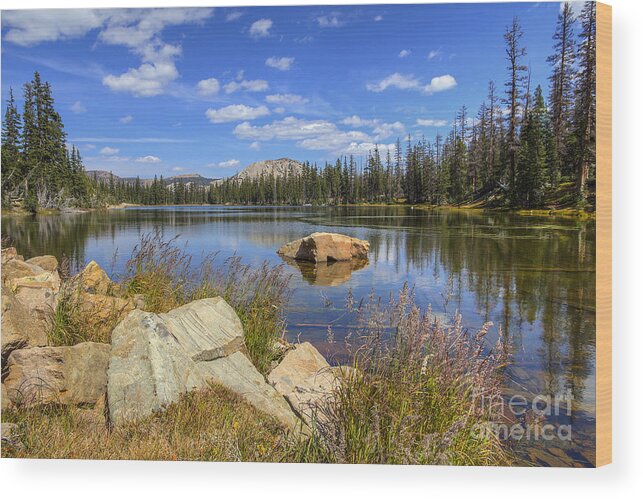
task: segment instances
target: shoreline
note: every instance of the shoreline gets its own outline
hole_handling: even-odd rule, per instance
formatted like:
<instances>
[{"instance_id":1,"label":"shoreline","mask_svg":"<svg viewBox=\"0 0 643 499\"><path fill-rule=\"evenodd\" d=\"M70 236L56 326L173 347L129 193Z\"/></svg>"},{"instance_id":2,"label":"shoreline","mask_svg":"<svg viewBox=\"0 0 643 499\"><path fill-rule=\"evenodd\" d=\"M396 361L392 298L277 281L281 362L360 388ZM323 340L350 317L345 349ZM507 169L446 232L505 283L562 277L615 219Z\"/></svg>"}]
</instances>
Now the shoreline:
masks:
<instances>
[{"instance_id":1,"label":"shoreline","mask_svg":"<svg viewBox=\"0 0 643 499\"><path fill-rule=\"evenodd\" d=\"M596 220L596 211L588 211L578 208L538 208L532 209L524 208L490 207L467 205L458 206L454 205L407 204L401 203L364 203L329 205L264 205L242 204L176 204L150 205L131 203L121 203L104 207L92 208L50 209L38 210L35 214L25 211L19 211L8 209L2 210L2 216L54 215L66 213L85 213L97 211L103 211L120 210L138 207L143 208L166 207L231 207L236 206L261 208L262 207L290 207L294 208L317 207L405 207L422 210L452 210L476 212L506 213L524 216L556 216L589 220Z\"/></svg>"}]
</instances>

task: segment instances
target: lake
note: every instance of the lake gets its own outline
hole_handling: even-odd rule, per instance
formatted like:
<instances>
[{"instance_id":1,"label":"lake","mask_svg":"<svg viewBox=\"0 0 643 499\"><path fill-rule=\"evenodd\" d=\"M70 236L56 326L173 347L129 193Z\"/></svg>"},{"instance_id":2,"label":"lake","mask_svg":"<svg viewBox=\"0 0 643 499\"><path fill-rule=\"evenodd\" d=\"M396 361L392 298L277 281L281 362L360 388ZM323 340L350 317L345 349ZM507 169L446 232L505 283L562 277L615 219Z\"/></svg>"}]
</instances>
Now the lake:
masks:
<instances>
[{"instance_id":1,"label":"lake","mask_svg":"<svg viewBox=\"0 0 643 499\"><path fill-rule=\"evenodd\" d=\"M352 327L343 309L349 289L358 300L372 292L386 299L408 282L415 287L416 301L442 315L462 314L464 324L473 331L487 321L494 322L494 335L500 326L511 342L512 363L506 373L506 393L531 400L570 393L574 399L571 410L547 417L544 423L571 427L571 440L531 436L515 445L519 456L539 465L590 465L595 462L595 221L552 216L531 216L470 210L422 209L407 207L255 207L184 206L178 207L140 207L116 210L33 216L2 216L2 231L26 258L43 254L66 255L76 268L94 259L115 279L122 274L124 265L141 236L158 229L166 240L178 235L196 263L206 253L219 252L219 261L236 253L244 262L259 266L263 261L284 265L290 274L293 293L287 312L287 339L311 341L330 361L343 359L343 338ZM317 231L335 231L370 241L371 248L368 264L339 263L319 266L283 261L275 252L282 244ZM329 325L334 339L329 341Z\"/></svg>"}]
</instances>

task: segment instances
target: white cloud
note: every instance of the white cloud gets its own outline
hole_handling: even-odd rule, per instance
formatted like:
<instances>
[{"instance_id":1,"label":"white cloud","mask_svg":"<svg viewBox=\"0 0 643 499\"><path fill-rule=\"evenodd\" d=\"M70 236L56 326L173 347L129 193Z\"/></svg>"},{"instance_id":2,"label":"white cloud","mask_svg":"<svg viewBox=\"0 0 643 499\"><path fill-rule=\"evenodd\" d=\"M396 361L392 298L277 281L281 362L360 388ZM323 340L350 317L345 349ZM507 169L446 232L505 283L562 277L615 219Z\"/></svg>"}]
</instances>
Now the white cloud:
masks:
<instances>
[{"instance_id":1,"label":"white cloud","mask_svg":"<svg viewBox=\"0 0 643 499\"><path fill-rule=\"evenodd\" d=\"M202 96L207 96L216 94L220 91L220 86L219 81L215 78L210 78L199 81L197 84L197 93Z\"/></svg>"},{"instance_id":2,"label":"white cloud","mask_svg":"<svg viewBox=\"0 0 643 499\"><path fill-rule=\"evenodd\" d=\"M411 50L406 49L402 49L398 55L399 58L405 58L412 54Z\"/></svg>"},{"instance_id":3,"label":"white cloud","mask_svg":"<svg viewBox=\"0 0 643 499\"><path fill-rule=\"evenodd\" d=\"M446 120L436 119L416 119L416 124L420 126L431 127L439 127L444 126L448 123L447 122Z\"/></svg>"},{"instance_id":4,"label":"white cloud","mask_svg":"<svg viewBox=\"0 0 643 499\"><path fill-rule=\"evenodd\" d=\"M290 94L274 94L266 96L265 100L271 104L294 105L298 105L307 103L308 99L296 94Z\"/></svg>"},{"instance_id":5,"label":"white cloud","mask_svg":"<svg viewBox=\"0 0 643 499\"><path fill-rule=\"evenodd\" d=\"M218 167L225 168L232 168L238 166L240 163L240 161L236 159L231 159L226 161L222 161L217 164Z\"/></svg>"},{"instance_id":6,"label":"white cloud","mask_svg":"<svg viewBox=\"0 0 643 499\"><path fill-rule=\"evenodd\" d=\"M251 26L249 32L252 37L257 38L261 38L266 37L270 35L269 31L273 25L273 21L269 19L261 19L254 22Z\"/></svg>"},{"instance_id":7,"label":"white cloud","mask_svg":"<svg viewBox=\"0 0 643 499\"><path fill-rule=\"evenodd\" d=\"M310 120L299 119L291 116L262 126L253 126L248 121L235 126L234 133L239 139L252 140L251 148L257 148L259 142L278 140L294 140L300 148L312 150L322 150L336 154L363 153L373 148L378 138L361 131L353 130L348 131L340 130L335 124L325 120ZM399 124L391 124L392 128L397 128Z\"/></svg>"},{"instance_id":8,"label":"white cloud","mask_svg":"<svg viewBox=\"0 0 643 499\"><path fill-rule=\"evenodd\" d=\"M180 166L174 166L173 168L172 166L172 171L176 172L180 172L185 171L185 168Z\"/></svg>"},{"instance_id":9,"label":"white cloud","mask_svg":"<svg viewBox=\"0 0 643 499\"><path fill-rule=\"evenodd\" d=\"M427 58L429 60L433 60L433 59L441 56L441 51L439 50L432 50L428 53Z\"/></svg>"},{"instance_id":10,"label":"white cloud","mask_svg":"<svg viewBox=\"0 0 643 499\"><path fill-rule=\"evenodd\" d=\"M71 111L75 113L84 113L88 110L87 109L80 101L76 101L71 107Z\"/></svg>"},{"instance_id":11,"label":"white cloud","mask_svg":"<svg viewBox=\"0 0 643 499\"><path fill-rule=\"evenodd\" d=\"M102 155L111 156L118 154L120 150L118 148L114 148L110 147L106 146L108 147L103 147L100 151L101 156Z\"/></svg>"},{"instance_id":12,"label":"white cloud","mask_svg":"<svg viewBox=\"0 0 643 499\"><path fill-rule=\"evenodd\" d=\"M329 13L330 14L316 18L320 27L325 28L335 28L339 27L343 25L343 23L340 19L340 14L336 12Z\"/></svg>"},{"instance_id":13,"label":"white cloud","mask_svg":"<svg viewBox=\"0 0 643 499\"><path fill-rule=\"evenodd\" d=\"M255 141L250 144L249 148L255 150L259 150L261 149L261 145L260 142L256 141Z\"/></svg>"},{"instance_id":14,"label":"white cloud","mask_svg":"<svg viewBox=\"0 0 643 499\"><path fill-rule=\"evenodd\" d=\"M344 118L341 122L343 124L358 128L367 126L368 127L376 126L380 121L375 119L371 120L362 118L356 115L352 115L352 116Z\"/></svg>"},{"instance_id":15,"label":"white cloud","mask_svg":"<svg viewBox=\"0 0 643 499\"><path fill-rule=\"evenodd\" d=\"M243 13L240 11L235 11L228 13L226 16L226 22L232 22L237 20L242 17Z\"/></svg>"},{"instance_id":16,"label":"white cloud","mask_svg":"<svg viewBox=\"0 0 643 499\"><path fill-rule=\"evenodd\" d=\"M253 120L270 114L270 112L266 106L251 107L245 105L239 104L237 105L232 105L217 109L210 108L205 113L208 119L213 123L221 123L235 121Z\"/></svg>"},{"instance_id":17,"label":"white cloud","mask_svg":"<svg viewBox=\"0 0 643 499\"><path fill-rule=\"evenodd\" d=\"M167 86L180 76L174 62L182 53L181 47L163 42L160 37L161 32L168 26L190 23L200 23L212 15L213 9L193 8L171 8L167 9L137 9L112 11L104 29L99 33L99 39L108 44L125 46L142 59L139 68L131 68L119 75L109 74L103 78L103 84L114 91L130 93L138 97L147 97L159 95L165 92Z\"/></svg>"},{"instance_id":18,"label":"white cloud","mask_svg":"<svg viewBox=\"0 0 643 499\"><path fill-rule=\"evenodd\" d=\"M291 57L280 57L282 58L274 57L269 57L265 62L266 66L281 70L281 71L285 71L289 70L291 66L295 59Z\"/></svg>"},{"instance_id":19,"label":"white cloud","mask_svg":"<svg viewBox=\"0 0 643 499\"><path fill-rule=\"evenodd\" d=\"M379 22L383 20L383 16L382 15L378 15L374 17L374 21L377 22Z\"/></svg>"},{"instance_id":20,"label":"white cloud","mask_svg":"<svg viewBox=\"0 0 643 499\"><path fill-rule=\"evenodd\" d=\"M432 78L430 84L425 86L423 90L426 94L431 94L448 90L454 88L457 84L457 83L454 77L450 75L443 75L436 77Z\"/></svg>"},{"instance_id":21,"label":"white cloud","mask_svg":"<svg viewBox=\"0 0 643 499\"><path fill-rule=\"evenodd\" d=\"M151 164L156 163L160 163L161 159L158 157L151 155L148 155L137 158L135 161L139 163L147 163Z\"/></svg>"},{"instance_id":22,"label":"white cloud","mask_svg":"<svg viewBox=\"0 0 643 499\"><path fill-rule=\"evenodd\" d=\"M275 107L273 111L277 114L284 114L286 111L287 110L283 107Z\"/></svg>"},{"instance_id":23,"label":"white cloud","mask_svg":"<svg viewBox=\"0 0 643 499\"><path fill-rule=\"evenodd\" d=\"M439 92L448 90L455 87L457 83L454 77L450 75L444 75L432 78L429 84L424 84L417 78L412 75L405 75L398 73L394 73L376 83L370 83L365 86L369 91L376 92L381 92L392 87L402 90L417 90L430 95Z\"/></svg>"},{"instance_id":24,"label":"white cloud","mask_svg":"<svg viewBox=\"0 0 643 499\"><path fill-rule=\"evenodd\" d=\"M119 119L119 122L123 124L128 124L132 122L134 118L130 114Z\"/></svg>"},{"instance_id":25,"label":"white cloud","mask_svg":"<svg viewBox=\"0 0 643 499\"><path fill-rule=\"evenodd\" d=\"M224 85L224 89L227 94L233 93L239 90L245 90L251 92L259 92L267 90L269 86L266 80L242 80L240 81L232 81Z\"/></svg>"},{"instance_id":26,"label":"white cloud","mask_svg":"<svg viewBox=\"0 0 643 499\"><path fill-rule=\"evenodd\" d=\"M382 123L378 125L373 129L373 133L375 134L374 138L377 142L395 135L401 136L405 134L405 127L400 121L392 123Z\"/></svg>"},{"instance_id":27,"label":"white cloud","mask_svg":"<svg viewBox=\"0 0 643 499\"><path fill-rule=\"evenodd\" d=\"M394 87L400 89L414 89L420 87L420 81L411 75L403 75L399 73L393 73L377 83L373 84L367 84L367 90L374 92L381 92L390 87Z\"/></svg>"},{"instance_id":28,"label":"white cloud","mask_svg":"<svg viewBox=\"0 0 643 499\"><path fill-rule=\"evenodd\" d=\"M37 9L33 10L24 10L4 11L2 15L3 27L9 27L3 40L23 46L30 46L40 43L75 38L83 36L92 30L101 27L109 16L109 11L89 9Z\"/></svg>"}]
</instances>

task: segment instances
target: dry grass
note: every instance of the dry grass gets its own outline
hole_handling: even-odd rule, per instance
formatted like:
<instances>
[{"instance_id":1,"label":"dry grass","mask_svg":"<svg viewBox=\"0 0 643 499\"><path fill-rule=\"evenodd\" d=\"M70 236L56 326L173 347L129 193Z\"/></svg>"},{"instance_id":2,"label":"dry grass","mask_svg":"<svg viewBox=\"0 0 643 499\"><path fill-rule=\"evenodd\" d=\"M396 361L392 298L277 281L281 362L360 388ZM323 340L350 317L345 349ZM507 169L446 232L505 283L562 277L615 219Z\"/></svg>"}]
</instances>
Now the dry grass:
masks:
<instances>
[{"instance_id":1,"label":"dry grass","mask_svg":"<svg viewBox=\"0 0 643 499\"><path fill-rule=\"evenodd\" d=\"M440 324L429 310L422 311L413 302L412 292L405 286L397 300L384 305L373 297L357 308L348 305L357 314L360 329L350 341L353 369L345 369L333 403L317 409L314 436L303 449L301 458L307 460L342 463L434 464L467 465L494 465L509 464L510 458L504 446L493 437L480 438L475 428L478 423L499 421L502 416L494 404L482 404L480 400L499 400L502 368L507 360L502 336L496 345L486 345L485 338L491 325L487 324L472 336L462 329L459 316L450 324Z\"/></svg>"},{"instance_id":2,"label":"dry grass","mask_svg":"<svg viewBox=\"0 0 643 499\"><path fill-rule=\"evenodd\" d=\"M221 264L216 264L217 254L205 255L196 270L193 265L191 257L177 244L177 240L163 241L158 233L144 236L135 249L127 265L127 275L124 281L128 294L142 294L145 298L145 310L157 313L165 312L199 299L221 296L235 309L243 324L246 348L255 366L264 374L269 370L272 361L279 358L279 350L275 348L275 343L284 333L283 309L289 297L288 278L283 270L283 265L271 266L266 263L257 268L242 263L241 258L236 256L225 259Z\"/></svg>"},{"instance_id":3,"label":"dry grass","mask_svg":"<svg viewBox=\"0 0 643 499\"><path fill-rule=\"evenodd\" d=\"M3 422L13 422L19 424L15 444L2 442L2 457L76 459L168 460L231 461L260 461L279 462L293 460L293 447L276 421L246 404L237 396L221 387L214 386L209 389L185 394L179 402L168 407L166 411L151 416L134 424L130 424L108 431L101 408L88 409L53 405L37 408L2 411Z\"/></svg>"},{"instance_id":4,"label":"dry grass","mask_svg":"<svg viewBox=\"0 0 643 499\"><path fill-rule=\"evenodd\" d=\"M55 346L73 345L83 342L90 342L111 343L111 332L133 307L129 302L112 297L99 297L99 301L90 302L79 292L79 288L70 287L63 284L56 307L52 315L50 327L47 332L50 345Z\"/></svg>"}]
</instances>

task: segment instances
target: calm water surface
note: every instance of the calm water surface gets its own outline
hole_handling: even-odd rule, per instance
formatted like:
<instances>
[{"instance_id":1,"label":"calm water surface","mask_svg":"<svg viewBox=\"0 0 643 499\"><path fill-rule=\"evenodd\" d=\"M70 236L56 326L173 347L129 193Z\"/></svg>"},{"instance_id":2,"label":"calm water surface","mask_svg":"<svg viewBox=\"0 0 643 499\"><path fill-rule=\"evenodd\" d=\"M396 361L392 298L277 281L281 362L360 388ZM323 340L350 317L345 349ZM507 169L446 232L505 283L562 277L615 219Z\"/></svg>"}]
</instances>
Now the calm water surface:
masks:
<instances>
[{"instance_id":1,"label":"calm water surface","mask_svg":"<svg viewBox=\"0 0 643 499\"><path fill-rule=\"evenodd\" d=\"M20 253L28 257L44 254L65 255L78 267L94 259L116 279L141 235L158 229L166 239L179 235L196 262L209 252L218 251L222 259L236 253L247 263L283 263L275 251L284 243L316 231L335 231L370 241L371 251L367 265L340 263L329 266L287 263L293 294L287 313L289 338L312 341L330 360L342 358L343 338L351 328L343 309L349 288L358 300L372 291L385 298L399 291L406 281L415 286L417 301L447 315L460 311L465 324L473 330L489 320L501 327L511 340L513 365L507 370L506 395L549 396L570 392L574 400L572 413L549 418L549 423L571 425L573 441L531 439L518 445L517 450L522 457L539 465L589 465L594 462L595 390L595 221L454 210L428 210L405 207L160 207L32 217L2 217L2 236L11 236ZM334 343L328 341L328 325L332 325Z\"/></svg>"}]
</instances>

